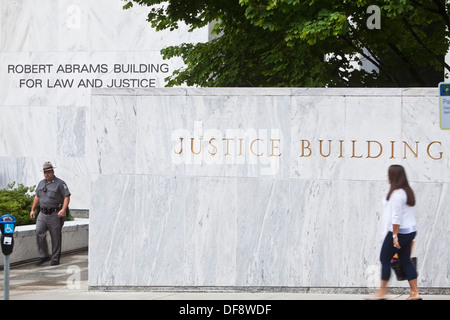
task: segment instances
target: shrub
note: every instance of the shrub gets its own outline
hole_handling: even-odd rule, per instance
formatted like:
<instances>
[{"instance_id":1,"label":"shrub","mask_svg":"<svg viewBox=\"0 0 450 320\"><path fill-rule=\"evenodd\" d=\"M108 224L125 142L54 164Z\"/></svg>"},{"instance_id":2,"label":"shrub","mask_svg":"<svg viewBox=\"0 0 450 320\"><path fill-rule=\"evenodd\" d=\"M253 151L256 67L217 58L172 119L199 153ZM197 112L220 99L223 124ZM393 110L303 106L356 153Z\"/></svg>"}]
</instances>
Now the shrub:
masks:
<instances>
[{"instance_id":1,"label":"shrub","mask_svg":"<svg viewBox=\"0 0 450 320\"><path fill-rule=\"evenodd\" d=\"M31 219L29 215L31 210L34 198L34 193L36 186L26 187L22 184L18 184L16 188L14 188L16 184L14 182L6 186L8 187L0 190L0 216L6 214L10 214L15 218L16 222L16 226L23 225L31 224L35 224L36 220ZM74 220L69 211L64 219L66 221L70 221ZM34 212L38 215L39 211L39 205Z\"/></svg>"},{"instance_id":2,"label":"shrub","mask_svg":"<svg viewBox=\"0 0 450 320\"><path fill-rule=\"evenodd\" d=\"M36 186L26 187L22 184L18 184L15 188L15 181L7 186L8 187L0 190L0 215L11 214L15 218L16 222L16 226L21 225L30 224L34 224L35 220L31 219L29 215L30 213L34 197L33 193Z\"/></svg>"}]
</instances>

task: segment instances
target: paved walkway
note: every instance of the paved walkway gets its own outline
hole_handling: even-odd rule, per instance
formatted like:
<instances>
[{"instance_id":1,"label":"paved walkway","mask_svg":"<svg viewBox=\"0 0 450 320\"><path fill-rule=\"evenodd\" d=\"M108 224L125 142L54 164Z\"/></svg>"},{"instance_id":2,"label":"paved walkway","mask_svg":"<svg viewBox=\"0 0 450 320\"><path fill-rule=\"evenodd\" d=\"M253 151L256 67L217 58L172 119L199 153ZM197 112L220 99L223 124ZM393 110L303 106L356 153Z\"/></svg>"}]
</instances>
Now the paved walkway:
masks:
<instances>
[{"instance_id":1,"label":"paved walkway","mask_svg":"<svg viewBox=\"0 0 450 320\"><path fill-rule=\"evenodd\" d=\"M274 292L266 293L228 293L178 292L96 292L88 291L88 251L84 251L62 256L60 266L50 266L49 262L39 267L33 263L10 267L10 289L9 296L10 300L50 300L54 299L67 300L126 300L130 299L137 300L363 300L366 295L350 294L327 294L293 293ZM450 300L450 295L423 295L423 300ZM0 300L4 298L3 293L4 273L2 269L0 273ZM405 300L408 295L393 295L388 298L395 300Z\"/></svg>"}]
</instances>

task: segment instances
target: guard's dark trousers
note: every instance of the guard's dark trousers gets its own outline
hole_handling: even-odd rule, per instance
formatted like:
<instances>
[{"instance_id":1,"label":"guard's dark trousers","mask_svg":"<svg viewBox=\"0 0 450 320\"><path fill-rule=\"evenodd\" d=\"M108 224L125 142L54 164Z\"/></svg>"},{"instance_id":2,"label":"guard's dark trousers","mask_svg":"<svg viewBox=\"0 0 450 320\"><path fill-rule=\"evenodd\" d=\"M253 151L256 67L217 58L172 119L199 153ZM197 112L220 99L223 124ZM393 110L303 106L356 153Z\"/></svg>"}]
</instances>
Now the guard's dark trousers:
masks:
<instances>
[{"instance_id":1,"label":"guard's dark trousers","mask_svg":"<svg viewBox=\"0 0 450 320\"><path fill-rule=\"evenodd\" d=\"M45 214L42 212L40 212L37 219L36 224L36 235L37 243L39 254L39 258L44 259L49 257L48 248L46 237L47 231L49 232L51 239L52 249L52 253L51 258L53 262L59 262L60 258L62 242L62 229L64 222L64 218L59 218L56 211L50 214Z\"/></svg>"}]
</instances>

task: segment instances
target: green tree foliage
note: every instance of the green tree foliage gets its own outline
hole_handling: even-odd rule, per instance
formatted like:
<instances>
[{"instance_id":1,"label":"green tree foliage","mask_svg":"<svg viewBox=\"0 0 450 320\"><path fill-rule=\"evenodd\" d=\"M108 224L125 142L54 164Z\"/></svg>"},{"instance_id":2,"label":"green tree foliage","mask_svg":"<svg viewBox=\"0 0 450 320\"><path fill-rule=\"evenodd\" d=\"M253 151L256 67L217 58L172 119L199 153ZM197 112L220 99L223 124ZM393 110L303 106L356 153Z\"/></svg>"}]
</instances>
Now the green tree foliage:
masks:
<instances>
[{"instance_id":1,"label":"green tree foliage","mask_svg":"<svg viewBox=\"0 0 450 320\"><path fill-rule=\"evenodd\" d=\"M135 3L151 7L147 19L156 30L175 29L183 22L193 30L215 23L212 31L218 37L206 43L185 43L163 49L162 53L165 58L182 57L185 67L175 71L167 80L169 86L185 84L208 87L247 86L310 86L314 87L331 86L427 86L436 81L436 77L430 79L430 74L443 75L444 70L450 71L450 67L443 60L449 46L450 19L447 13L450 5L442 0L234 0L126 0L125 10ZM369 28L367 22L372 13L366 10L373 5L380 9L380 29ZM356 67L362 64L362 59L371 62L379 71L366 70Z\"/></svg>"},{"instance_id":2,"label":"green tree foliage","mask_svg":"<svg viewBox=\"0 0 450 320\"><path fill-rule=\"evenodd\" d=\"M36 220L32 220L29 215L30 213L34 197L32 194L35 190L35 186L31 187L26 187L22 184L18 184L15 188L15 181L7 186L8 187L0 190L0 216L5 214L9 214L13 216L16 221L16 225L34 224Z\"/></svg>"}]
</instances>

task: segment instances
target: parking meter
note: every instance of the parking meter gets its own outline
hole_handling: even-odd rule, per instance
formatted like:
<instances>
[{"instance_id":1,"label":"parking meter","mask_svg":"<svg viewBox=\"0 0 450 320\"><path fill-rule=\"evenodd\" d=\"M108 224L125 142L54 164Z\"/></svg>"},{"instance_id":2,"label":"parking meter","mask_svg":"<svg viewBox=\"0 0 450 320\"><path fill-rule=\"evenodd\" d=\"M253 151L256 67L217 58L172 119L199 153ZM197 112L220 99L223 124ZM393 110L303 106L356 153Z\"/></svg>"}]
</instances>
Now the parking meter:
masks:
<instances>
[{"instance_id":1,"label":"parking meter","mask_svg":"<svg viewBox=\"0 0 450 320\"><path fill-rule=\"evenodd\" d=\"M14 238L13 240L15 225L16 222L13 216L7 214L0 217L1 244L3 255L4 253L4 300L9 300L9 273L10 259L9 255L13 252Z\"/></svg>"},{"instance_id":2,"label":"parking meter","mask_svg":"<svg viewBox=\"0 0 450 320\"><path fill-rule=\"evenodd\" d=\"M3 254L6 256L11 254L13 250L14 242L13 235L14 237L15 224L16 222L13 216L8 214L0 217L0 230L2 235L1 236L1 245Z\"/></svg>"}]
</instances>

